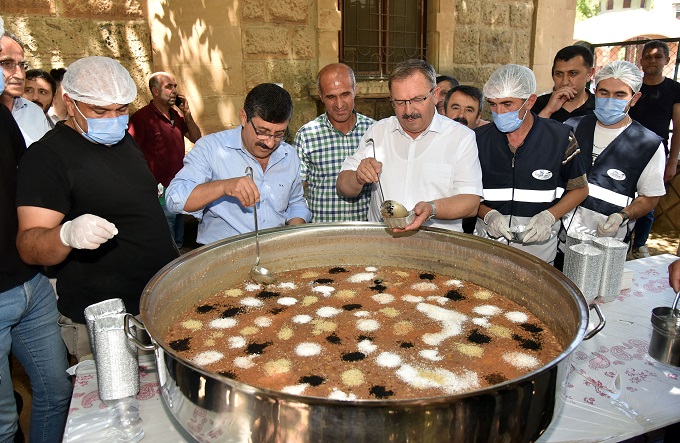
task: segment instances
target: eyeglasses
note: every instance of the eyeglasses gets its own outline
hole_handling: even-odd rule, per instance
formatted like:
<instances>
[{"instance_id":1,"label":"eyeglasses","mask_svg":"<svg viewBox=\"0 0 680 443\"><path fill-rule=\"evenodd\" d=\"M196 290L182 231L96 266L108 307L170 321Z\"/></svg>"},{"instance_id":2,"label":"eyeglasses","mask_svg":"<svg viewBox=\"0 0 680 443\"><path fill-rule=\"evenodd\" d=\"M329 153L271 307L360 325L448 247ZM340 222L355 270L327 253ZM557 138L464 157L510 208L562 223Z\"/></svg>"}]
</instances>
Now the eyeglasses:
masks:
<instances>
[{"instance_id":1,"label":"eyeglasses","mask_svg":"<svg viewBox=\"0 0 680 443\"><path fill-rule=\"evenodd\" d=\"M16 62L12 60L4 60L0 61L0 66L4 69L10 71L14 71L18 65L23 71L28 70L30 66L26 61Z\"/></svg>"},{"instance_id":2,"label":"eyeglasses","mask_svg":"<svg viewBox=\"0 0 680 443\"><path fill-rule=\"evenodd\" d=\"M250 122L252 127L255 132L256 136L259 140L265 141L271 139L272 137L275 142L279 142L283 139L287 138L289 135L289 131L288 127L283 133L274 134L270 134L262 132L256 128L252 120Z\"/></svg>"},{"instance_id":3,"label":"eyeglasses","mask_svg":"<svg viewBox=\"0 0 680 443\"><path fill-rule=\"evenodd\" d=\"M432 88L425 97L416 97L409 100L391 100L392 105L395 107L402 107L406 105L406 104L419 105L425 101L432 93L435 88Z\"/></svg>"}]
</instances>

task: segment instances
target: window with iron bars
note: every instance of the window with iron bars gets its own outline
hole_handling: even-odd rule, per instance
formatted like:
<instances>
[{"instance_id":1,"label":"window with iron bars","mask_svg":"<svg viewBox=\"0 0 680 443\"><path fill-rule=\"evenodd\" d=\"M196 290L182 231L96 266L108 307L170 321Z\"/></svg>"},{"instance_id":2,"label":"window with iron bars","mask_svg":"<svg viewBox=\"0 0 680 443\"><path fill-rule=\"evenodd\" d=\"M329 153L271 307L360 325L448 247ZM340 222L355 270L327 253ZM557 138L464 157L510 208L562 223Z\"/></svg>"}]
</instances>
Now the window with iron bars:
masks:
<instances>
[{"instance_id":1,"label":"window with iron bars","mask_svg":"<svg viewBox=\"0 0 680 443\"><path fill-rule=\"evenodd\" d=\"M596 73L605 65L615 60L624 60L632 62L639 66L643 47L651 39L645 38L639 38L628 41L596 44L592 45L594 55L595 67ZM680 67L680 56L679 52L680 42L680 38L659 38L658 40L665 42L669 47L670 62L663 68L663 75L677 81L678 77L678 71Z\"/></svg>"},{"instance_id":2,"label":"window with iron bars","mask_svg":"<svg viewBox=\"0 0 680 443\"><path fill-rule=\"evenodd\" d=\"M342 29L340 33L339 60L353 68L357 78L386 78L394 65L404 60L415 58L425 60L426 52L426 0L339 0L339 9L342 14Z\"/></svg>"}]
</instances>

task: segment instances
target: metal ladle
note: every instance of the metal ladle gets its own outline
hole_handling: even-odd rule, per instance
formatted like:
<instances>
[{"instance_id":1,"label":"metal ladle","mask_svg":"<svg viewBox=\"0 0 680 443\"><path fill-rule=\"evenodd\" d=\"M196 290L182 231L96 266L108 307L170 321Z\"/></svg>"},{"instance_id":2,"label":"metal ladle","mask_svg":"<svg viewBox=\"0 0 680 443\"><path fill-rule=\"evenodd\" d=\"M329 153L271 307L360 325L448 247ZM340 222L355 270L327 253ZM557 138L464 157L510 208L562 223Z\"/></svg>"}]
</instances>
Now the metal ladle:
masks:
<instances>
[{"instance_id":1,"label":"metal ladle","mask_svg":"<svg viewBox=\"0 0 680 443\"><path fill-rule=\"evenodd\" d=\"M407 209L401 204L393 200L385 200L382 187L380 180L380 175L378 175L378 184L382 201L380 208L380 212L383 218L401 218L405 217L409 214L409 210ZM374 157L377 161L376 155L374 139L370 138L366 140L366 144L371 143L373 151Z\"/></svg>"},{"instance_id":2,"label":"metal ladle","mask_svg":"<svg viewBox=\"0 0 680 443\"><path fill-rule=\"evenodd\" d=\"M267 269L259 265L260 260L259 239L259 235L257 211L257 203L253 206L254 212L255 231L256 243L256 261L250 271L250 275L253 281L260 284L266 284L264 285L275 283L278 278ZM245 171L246 175L252 179L254 179L253 170L252 168L248 166Z\"/></svg>"}]
</instances>

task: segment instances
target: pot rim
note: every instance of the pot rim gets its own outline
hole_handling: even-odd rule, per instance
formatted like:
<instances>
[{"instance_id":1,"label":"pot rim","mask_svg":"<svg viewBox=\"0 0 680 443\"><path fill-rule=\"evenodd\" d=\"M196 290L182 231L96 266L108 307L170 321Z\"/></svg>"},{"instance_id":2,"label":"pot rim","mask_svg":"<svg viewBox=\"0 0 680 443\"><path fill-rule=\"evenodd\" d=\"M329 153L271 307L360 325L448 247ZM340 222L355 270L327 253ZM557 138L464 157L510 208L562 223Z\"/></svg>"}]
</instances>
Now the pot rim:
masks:
<instances>
[{"instance_id":1,"label":"pot rim","mask_svg":"<svg viewBox=\"0 0 680 443\"><path fill-rule=\"evenodd\" d=\"M538 374L555 367L572 353L582 341L588 326L589 311L585 298L576 285L557 269L540 259L523 251L495 241L475 236L474 240L483 242L491 246L499 248L509 255L510 260L514 254L551 273L561 280L578 306L580 321L575 335L563 351L550 361L520 377L487 387L456 394L432 397L385 400L363 399L343 400L292 394L267 388L256 387L207 370L180 355L163 340L159 340L147 331L154 345L161 348L165 354L205 376L223 382L243 393L274 397L306 404L341 405L367 407L436 405L446 403L451 403L452 399L460 399L488 394L493 394L506 389L511 389L534 378ZM259 231L260 241L272 235L313 228L317 230L324 229L329 230L340 227L361 227L383 232L387 231L390 235L399 236L417 235L419 231L447 234L449 236L466 238L470 235L439 228L422 227L418 230L395 234L382 223L368 222L337 222L333 223L306 224L265 229ZM181 256L169 263L156 273L146 286L140 300L140 312L143 323L147 322L146 304L156 284L172 271L180 267L193 258L208 251L219 248L227 244L251 240L254 249L255 232L231 237L200 247Z\"/></svg>"}]
</instances>

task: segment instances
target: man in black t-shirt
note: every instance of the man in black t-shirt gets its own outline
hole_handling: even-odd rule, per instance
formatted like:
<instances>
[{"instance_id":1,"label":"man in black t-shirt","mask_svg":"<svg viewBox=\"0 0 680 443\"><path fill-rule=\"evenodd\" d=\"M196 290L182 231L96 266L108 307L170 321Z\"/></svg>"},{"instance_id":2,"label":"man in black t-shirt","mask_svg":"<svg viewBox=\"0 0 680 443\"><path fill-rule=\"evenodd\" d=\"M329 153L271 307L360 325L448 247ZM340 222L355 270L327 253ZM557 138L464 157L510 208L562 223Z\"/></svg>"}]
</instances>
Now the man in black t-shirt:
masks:
<instances>
[{"instance_id":1,"label":"man in black t-shirt","mask_svg":"<svg viewBox=\"0 0 680 443\"><path fill-rule=\"evenodd\" d=\"M645 44L643 48L640 63L644 73L641 91L642 95L635 106L630 111L631 117L661 137L668 154L669 151L669 127L672 119L674 131L670 141L670 155L664 171L664 181L668 182L674 177L677 171L678 157L680 150L680 83L667 78L663 74L663 69L670 61L669 47L662 41L653 40ZM654 219L653 209L647 216L638 219L634 231L631 255L633 259L648 257L649 253L645 245L652 227Z\"/></svg>"},{"instance_id":2,"label":"man in black t-shirt","mask_svg":"<svg viewBox=\"0 0 680 443\"><path fill-rule=\"evenodd\" d=\"M92 304L114 298L122 298L128 313L139 315L139 299L146 284L155 273L178 255L162 210L157 201L157 184L147 165L142 152L127 131L128 105L136 96L136 85L125 68L116 61L106 57L88 57L72 63L64 77L62 86L69 117L28 149L19 165L17 187L17 209L19 225L17 248L26 263L55 266L62 337L70 352L79 359L91 353L83 309Z\"/></svg>"},{"instance_id":3,"label":"man in black t-shirt","mask_svg":"<svg viewBox=\"0 0 680 443\"><path fill-rule=\"evenodd\" d=\"M579 45L573 45L561 49L555 56L552 69L552 76L554 83L553 92L539 96L532 109L538 116L563 122L570 118L593 114L595 106L594 96L586 88L594 73L593 62L593 54L587 47Z\"/></svg>"}]
</instances>

